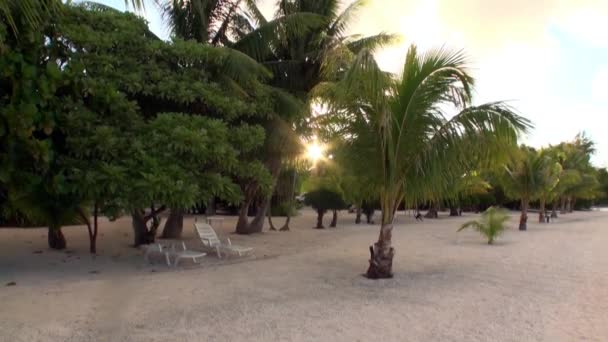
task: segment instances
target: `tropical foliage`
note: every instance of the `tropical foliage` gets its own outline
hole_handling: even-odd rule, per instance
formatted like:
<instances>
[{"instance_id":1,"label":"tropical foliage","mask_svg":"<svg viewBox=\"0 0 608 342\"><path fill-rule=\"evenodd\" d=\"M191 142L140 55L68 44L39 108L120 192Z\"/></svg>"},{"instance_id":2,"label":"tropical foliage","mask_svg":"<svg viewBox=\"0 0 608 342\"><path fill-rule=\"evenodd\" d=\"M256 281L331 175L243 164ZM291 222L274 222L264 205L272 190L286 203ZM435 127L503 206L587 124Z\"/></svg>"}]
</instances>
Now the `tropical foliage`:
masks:
<instances>
[{"instance_id":1,"label":"tropical foliage","mask_svg":"<svg viewBox=\"0 0 608 342\"><path fill-rule=\"evenodd\" d=\"M506 230L505 223L509 218L508 213L504 210L493 207L489 207L482 215L481 220L475 220L464 223L458 230L458 232L468 228L474 229L486 238L488 244L493 244L497 237L503 233Z\"/></svg>"},{"instance_id":2,"label":"tropical foliage","mask_svg":"<svg viewBox=\"0 0 608 342\"><path fill-rule=\"evenodd\" d=\"M474 81L466 68L466 59L463 53L441 49L419 54L416 47L412 45L407 54L402 75L396 79L380 70L369 52L361 51L341 82L325 85L317 92L331 103L331 116L325 124L344 139L346 147L356 149L367 158L370 169L381 181L380 198L382 213L382 224L378 240L370 249L371 256L367 275L371 278L391 277L394 251L391 242L393 217L403 199L441 193L453 171L467 170L474 166L473 162L484 163L501 156L505 146L516 144L518 133L526 130L529 126L528 121L514 113L507 105L498 102L474 106L470 105ZM460 112L450 118L444 109L450 105Z\"/></svg>"}]
</instances>

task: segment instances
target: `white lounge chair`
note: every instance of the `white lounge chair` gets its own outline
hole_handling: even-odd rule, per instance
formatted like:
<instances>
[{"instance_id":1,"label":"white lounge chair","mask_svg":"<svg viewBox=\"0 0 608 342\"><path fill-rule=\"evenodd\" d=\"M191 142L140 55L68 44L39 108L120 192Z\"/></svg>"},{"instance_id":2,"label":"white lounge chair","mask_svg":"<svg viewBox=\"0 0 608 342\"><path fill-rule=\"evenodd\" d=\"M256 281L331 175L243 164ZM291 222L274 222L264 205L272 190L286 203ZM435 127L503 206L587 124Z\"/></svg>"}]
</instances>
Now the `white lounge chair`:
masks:
<instances>
[{"instance_id":1,"label":"white lounge chair","mask_svg":"<svg viewBox=\"0 0 608 342\"><path fill-rule=\"evenodd\" d=\"M172 265L171 264L167 247L159 243L152 243L154 244L145 245L145 249L144 258L146 262L150 263L150 257L149 259L150 254L154 253L158 253L163 255L168 266Z\"/></svg>"},{"instance_id":2,"label":"white lounge chair","mask_svg":"<svg viewBox=\"0 0 608 342\"><path fill-rule=\"evenodd\" d=\"M181 250L176 250L174 243L171 247L171 251L167 252L174 257L174 262L173 267L177 267L181 259L192 259L193 263L198 263L196 259L201 258L207 255L207 253L198 251L190 250L186 248L185 242L181 241Z\"/></svg>"},{"instance_id":3,"label":"white lounge chair","mask_svg":"<svg viewBox=\"0 0 608 342\"><path fill-rule=\"evenodd\" d=\"M160 243L149 244L143 257L149 262L149 256L152 252L156 252L164 255L167 265L167 266L171 266L170 256L174 258L173 266L177 267L181 259L192 259L193 263L197 263L197 258L205 257L207 253L198 251L188 250L184 242L180 241L181 250L179 250L175 247L177 242L173 241L168 245L164 245Z\"/></svg>"},{"instance_id":4,"label":"white lounge chair","mask_svg":"<svg viewBox=\"0 0 608 342\"><path fill-rule=\"evenodd\" d=\"M226 239L227 243L222 243L215 231L209 224L203 223L195 223L195 230L197 234L206 248L212 250L217 253L218 258L222 258L222 251L225 251L229 253L233 253L237 254L241 256L253 250L253 248L234 245L231 242L229 238Z\"/></svg>"}]
</instances>

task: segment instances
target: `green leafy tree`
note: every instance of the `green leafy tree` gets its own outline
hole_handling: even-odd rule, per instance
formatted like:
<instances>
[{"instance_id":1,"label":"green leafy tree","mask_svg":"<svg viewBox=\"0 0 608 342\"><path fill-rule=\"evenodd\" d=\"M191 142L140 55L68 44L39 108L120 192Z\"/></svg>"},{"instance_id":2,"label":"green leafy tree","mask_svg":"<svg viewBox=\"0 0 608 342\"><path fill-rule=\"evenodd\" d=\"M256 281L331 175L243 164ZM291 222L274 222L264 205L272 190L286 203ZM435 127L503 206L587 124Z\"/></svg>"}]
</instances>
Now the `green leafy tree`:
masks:
<instances>
[{"instance_id":1,"label":"green leafy tree","mask_svg":"<svg viewBox=\"0 0 608 342\"><path fill-rule=\"evenodd\" d=\"M323 229L323 215L329 210L335 211L344 209L346 205L342 196L338 191L325 188L322 188L308 192L305 197L305 203L313 207L317 213L317 224L315 228L319 229ZM329 227L336 227L337 215L335 214Z\"/></svg>"},{"instance_id":2,"label":"green leafy tree","mask_svg":"<svg viewBox=\"0 0 608 342\"><path fill-rule=\"evenodd\" d=\"M482 215L481 220L475 220L464 223L458 230L458 232L468 228L472 228L488 239L487 240L487 244L493 244L497 237L503 233L506 230L505 223L509 218L508 214L505 210L489 207Z\"/></svg>"},{"instance_id":3,"label":"green leafy tree","mask_svg":"<svg viewBox=\"0 0 608 342\"><path fill-rule=\"evenodd\" d=\"M369 167L374 167L381 176L380 201L382 212L381 228L377 242L370 246L370 258L367 276L371 278L384 278L392 276L392 262L395 251L392 245L392 234L394 213L411 188L422 178L430 193L444 188L451 170L462 170L462 164L468 165L468 160L490 160L501 154L505 147L516 144L518 132L525 131L529 124L527 120L517 115L503 103L490 103L477 106L470 106L473 81L465 66L467 61L462 53L439 49L420 54L413 45L407 53L401 77L394 78L381 71L370 53L364 52L358 55L356 61L348 71L342 83L324 86L321 91L334 104L331 113L342 126L341 133L345 140L360 140L361 150L374 151L367 155ZM453 104L459 111L455 116L448 118L444 109Z\"/></svg>"},{"instance_id":4,"label":"green leafy tree","mask_svg":"<svg viewBox=\"0 0 608 342\"><path fill-rule=\"evenodd\" d=\"M216 197L238 201L240 197L234 195L234 188L226 186L236 180L249 179L263 188L267 182L259 161L246 158L247 154L259 147L263 137L259 128L245 123L271 107L271 95L261 82L269 73L252 59L235 60L235 55L226 49L190 42L177 41L170 43L159 41L137 17L110 9L94 7L91 3L71 9L70 18L63 23L64 42L72 46L74 51L96 51L79 54L89 76L114 84L130 100L136 103L144 125L136 134L144 139L140 144L132 143L132 158L139 165L145 165L151 173L148 178L139 178L135 184L148 183L148 187L137 187L137 194L129 195L131 203L138 203L141 208L131 208L137 245L152 239L160 222L158 215L170 207L171 211L162 235L170 239L180 236L182 228L183 210L193 204L193 199L198 202ZM229 123L233 135L220 136L226 127ZM201 119L183 117L182 113L204 117ZM206 181L206 185L184 189ZM195 178L199 183L191 183Z\"/></svg>"}]
</instances>

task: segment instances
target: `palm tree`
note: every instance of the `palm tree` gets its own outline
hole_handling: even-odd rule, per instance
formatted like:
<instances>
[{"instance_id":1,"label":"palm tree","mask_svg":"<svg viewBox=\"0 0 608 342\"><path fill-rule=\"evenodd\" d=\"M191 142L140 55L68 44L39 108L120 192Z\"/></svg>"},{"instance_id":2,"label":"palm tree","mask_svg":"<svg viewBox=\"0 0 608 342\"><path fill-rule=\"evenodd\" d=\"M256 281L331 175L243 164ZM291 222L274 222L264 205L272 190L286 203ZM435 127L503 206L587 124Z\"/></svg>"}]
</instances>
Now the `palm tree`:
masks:
<instances>
[{"instance_id":1,"label":"palm tree","mask_svg":"<svg viewBox=\"0 0 608 342\"><path fill-rule=\"evenodd\" d=\"M561 165L553 157L550 150L545 149L540 152L543 157L548 159L547 162L547 168L545 176L546 178L539 196L539 223L544 223L546 215L546 207L547 203L552 203L558 195L557 190L563 170Z\"/></svg>"},{"instance_id":2,"label":"palm tree","mask_svg":"<svg viewBox=\"0 0 608 342\"><path fill-rule=\"evenodd\" d=\"M555 165L547 156L527 147L522 147L519 153L509 165L505 167L504 173L502 179L503 186L508 197L520 200L520 205L521 213L520 217L519 230L527 230L528 211L530 202L540 198L546 189L551 189L555 186L556 182L554 175L555 170Z\"/></svg>"},{"instance_id":3,"label":"palm tree","mask_svg":"<svg viewBox=\"0 0 608 342\"><path fill-rule=\"evenodd\" d=\"M500 102L469 106L474 81L466 69L466 59L463 53L439 49L420 54L415 46L411 46L407 54L401 77L394 78L379 69L371 53L362 50L342 82L333 85L325 84L323 91L332 105L331 115L344 126L342 138L364 147L361 151L370 150L368 166L373 166L381 175L380 201L382 210L382 220L378 240L370 248L370 258L367 276L371 278L386 278L392 276L392 262L395 251L392 242L393 219L396 209L407 195L406 191L419 179L434 180L425 182L432 191L443 189L453 170L460 170L472 160L491 159L501 151L501 147L516 144L517 133L526 130L529 126L528 121L514 113L509 107ZM449 119L445 110L451 104L461 111Z\"/></svg>"},{"instance_id":4,"label":"palm tree","mask_svg":"<svg viewBox=\"0 0 608 342\"><path fill-rule=\"evenodd\" d=\"M475 220L464 223L458 230L458 232L468 228L472 228L477 231L488 239L487 243L492 244L497 237L504 232L506 228L504 224L509 218L509 217L505 210L498 209L490 206L482 215L481 220Z\"/></svg>"},{"instance_id":5,"label":"palm tree","mask_svg":"<svg viewBox=\"0 0 608 342\"><path fill-rule=\"evenodd\" d=\"M282 90L278 94L289 94L303 103L309 103L311 90L323 81L336 79L356 53L365 48L374 49L397 40L396 36L382 33L374 36L363 37L346 34L349 22L363 5L363 1L355 1L343 11L339 11L340 1L334 0L322 1L304 0L278 1L276 15L271 21L264 17L252 1L247 3L248 9L244 15L237 16L235 28L232 34L238 38L232 43L227 45L250 56L269 69L273 76L269 84L276 89ZM306 105L300 110L279 111L272 118L270 126L274 128L267 130L269 140L274 139L272 135L279 134L295 137L309 133L310 106ZM296 158L300 150L296 148L286 149L286 145L272 145L265 151L266 163L273 176L277 178L285 159ZM242 209L236 229L238 233L249 233L261 231L268 200L262 200L256 216L250 224L247 219L246 208ZM252 202L246 198L244 207ZM282 132L277 128L287 129L289 132Z\"/></svg>"}]
</instances>

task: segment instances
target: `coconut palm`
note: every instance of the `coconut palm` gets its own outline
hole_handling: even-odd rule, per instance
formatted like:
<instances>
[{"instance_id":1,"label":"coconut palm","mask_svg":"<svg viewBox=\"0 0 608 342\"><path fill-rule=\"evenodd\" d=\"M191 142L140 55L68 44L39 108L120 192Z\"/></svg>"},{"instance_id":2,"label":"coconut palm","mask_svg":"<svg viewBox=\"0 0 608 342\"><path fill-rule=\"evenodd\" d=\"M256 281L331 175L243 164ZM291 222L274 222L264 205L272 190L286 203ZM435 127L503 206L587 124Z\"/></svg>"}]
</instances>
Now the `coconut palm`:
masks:
<instances>
[{"instance_id":1,"label":"coconut palm","mask_svg":"<svg viewBox=\"0 0 608 342\"><path fill-rule=\"evenodd\" d=\"M541 151L540 154L545 158L547 158L547 168L545 176L546 178L539 195L539 223L545 223L546 207L547 203L551 203L558 197L558 185L560 182L560 176L564 173L560 163L554 159L550 150L546 149Z\"/></svg>"},{"instance_id":2,"label":"coconut palm","mask_svg":"<svg viewBox=\"0 0 608 342\"><path fill-rule=\"evenodd\" d=\"M494 208L496 207L489 207L482 215L481 220L475 220L464 223L458 230L458 232L468 228L474 229L487 238L487 243L492 244L498 236L502 234L506 228L504 223L510 218L505 210Z\"/></svg>"},{"instance_id":3,"label":"coconut palm","mask_svg":"<svg viewBox=\"0 0 608 342\"><path fill-rule=\"evenodd\" d=\"M337 125L341 125L342 138L358 146L360 151L371 151L367 156L369 166L377 170L381 178L380 197L382 216L379 238L370 248L370 258L367 276L371 278L384 278L392 276L392 262L395 251L392 242L393 219L396 209L419 179L423 179L430 192L440 192L456 169L459 173L473 160L491 160L507 146L516 144L517 133L529 128L529 122L516 114L505 104L498 102L469 107L474 80L466 68L467 61L463 53L440 49L421 54L413 45L408 51L401 76L395 78L379 69L371 53L362 50L340 84L326 84L319 90L331 103L331 113ZM453 107L460 111L450 118L445 109Z\"/></svg>"},{"instance_id":4,"label":"coconut palm","mask_svg":"<svg viewBox=\"0 0 608 342\"><path fill-rule=\"evenodd\" d=\"M395 41L396 36L382 33L374 36L364 37L345 34L349 23L364 3L356 0L343 11L339 11L340 1L334 0L322 1L302 0L277 1L275 17L271 20L265 18L253 2L248 2L246 13L237 17L233 34L237 39L232 43L227 45L250 56L269 69L273 75L269 84L273 87L289 94L306 103L310 100L309 94L313 88L323 81L336 79L355 54L364 48L373 49ZM295 136L309 133L310 114L309 105L301 111L279 112L272 119L272 127L288 128L289 133L274 129L267 130L269 140L274 139L272 135L279 134ZM265 151L266 162L272 174L278 178L283 160L296 158L300 150L293 148L287 149L285 144L268 144L269 149ZM240 215L237 225L237 233L248 233L261 231L264 215L268 201L263 199L256 218L249 224L246 216ZM246 198L245 205L250 202ZM246 213L247 209L240 212Z\"/></svg>"},{"instance_id":5,"label":"coconut palm","mask_svg":"<svg viewBox=\"0 0 608 342\"><path fill-rule=\"evenodd\" d=\"M547 189L552 189L556 184L556 179L553 174L556 172L555 163L544 154L542 154L533 149L526 147L522 147L519 154L513 158L512 162L506 166L503 174L501 178L501 182L508 197L520 200L520 207L521 213L520 217L519 230L527 230L528 211L530 202L539 199Z\"/></svg>"}]
</instances>

